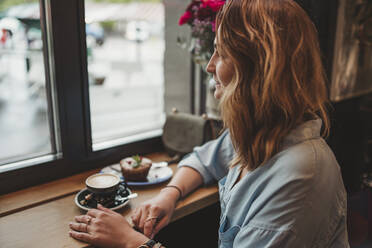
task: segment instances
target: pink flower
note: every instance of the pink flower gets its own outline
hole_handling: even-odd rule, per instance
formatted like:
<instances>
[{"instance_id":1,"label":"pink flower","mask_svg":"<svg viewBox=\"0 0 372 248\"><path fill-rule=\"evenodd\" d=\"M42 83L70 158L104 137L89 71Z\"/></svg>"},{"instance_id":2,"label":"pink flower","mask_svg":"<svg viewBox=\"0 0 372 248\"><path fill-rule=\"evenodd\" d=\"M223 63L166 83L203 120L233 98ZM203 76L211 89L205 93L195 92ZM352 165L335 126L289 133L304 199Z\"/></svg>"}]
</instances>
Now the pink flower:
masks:
<instances>
[{"instance_id":1,"label":"pink flower","mask_svg":"<svg viewBox=\"0 0 372 248\"><path fill-rule=\"evenodd\" d=\"M210 57L213 52L213 42L215 34L216 25L215 20L217 12L221 9L224 4L226 0L191 0L191 3L187 6L186 10L180 18L179 21L179 25L188 24L191 28L191 35L192 41L190 45L190 49L192 56L195 60L196 63L200 63L200 61L208 61Z\"/></svg>"},{"instance_id":2,"label":"pink flower","mask_svg":"<svg viewBox=\"0 0 372 248\"><path fill-rule=\"evenodd\" d=\"M202 4L200 0L193 0L188 6L186 10L186 11L190 11L191 12L194 7L200 8L201 4Z\"/></svg>"},{"instance_id":3,"label":"pink flower","mask_svg":"<svg viewBox=\"0 0 372 248\"><path fill-rule=\"evenodd\" d=\"M224 5L225 1L223 0L203 0L203 8L207 8L208 7L214 11L215 12L216 12Z\"/></svg>"},{"instance_id":4,"label":"pink flower","mask_svg":"<svg viewBox=\"0 0 372 248\"><path fill-rule=\"evenodd\" d=\"M180 26L186 23L191 19L192 15L193 14L189 11L187 11L180 17L178 25L179 24Z\"/></svg>"},{"instance_id":5,"label":"pink flower","mask_svg":"<svg viewBox=\"0 0 372 248\"><path fill-rule=\"evenodd\" d=\"M206 18L210 18L214 19L215 17L215 13L209 8L200 8L197 13L197 18L201 20L208 19Z\"/></svg>"}]
</instances>

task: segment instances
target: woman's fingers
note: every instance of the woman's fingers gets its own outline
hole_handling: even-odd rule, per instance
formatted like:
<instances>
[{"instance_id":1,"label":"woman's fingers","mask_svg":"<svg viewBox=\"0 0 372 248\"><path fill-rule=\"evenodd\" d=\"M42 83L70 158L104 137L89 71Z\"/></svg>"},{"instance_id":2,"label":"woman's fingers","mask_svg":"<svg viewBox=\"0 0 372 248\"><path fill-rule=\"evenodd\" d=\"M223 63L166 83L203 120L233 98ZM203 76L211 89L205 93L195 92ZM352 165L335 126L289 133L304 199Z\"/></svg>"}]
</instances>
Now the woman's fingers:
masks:
<instances>
[{"instance_id":1,"label":"woman's fingers","mask_svg":"<svg viewBox=\"0 0 372 248\"><path fill-rule=\"evenodd\" d=\"M140 217L138 226L137 226L140 231L143 232L144 230L144 225L148 216L148 208L141 208L140 213Z\"/></svg>"},{"instance_id":2,"label":"woman's fingers","mask_svg":"<svg viewBox=\"0 0 372 248\"><path fill-rule=\"evenodd\" d=\"M97 209L101 210L108 213L115 214L117 213L109 209L104 207L100 204L98 204L97 207Z\"/></svg>"},{"instance_id":3,"label":"woman's fingers","mask_svg":"<svg viewBox=\"0 0 372 248\"><path fill-rule=\"evenodd\" d=\"M153 232L153 229L155 225L156 225L160 218L160 211L158 207L154 206L150 208L149 214L146 219L144 225L143 234L148 237L150 237Z\"/></svg>"},{"instance_id":4,"label":"woman's fingers","mask_svg":"<svg viewBox=\"0 0 372 248\"><path fill-rule=\"evenodd\" d=\"M140 213L141 213L140 209L136 208L138 209L135 209L135 210L131 217L132 222L134 226L134 227L138 228L139 225L140 215L141 217Z\"/></svg>"},{"instance_id":5,"label":"woman's fingers","mask_svg":"<svg viewBox=\"0 0 372 248\"><path fill-rule=\"evenodd\" d=\"M162 217L159 221L154 227L150 236L151 239L163 228L168 224L168 221L167 216Z\"/></svg>"},{"instance_id":6,"label":"woman's fingers","mask_svg":"<svg viewBox=\"0 0 372 248\"><path fill-rule=\"evenodd\" d=\"M84 223L89 224L93 217L86 215L82 215L78 216L74 216L76 217L74 218L76 222L80 222Z\"/></svg>"},{"instance_id":7,"label":"woman's fingers","mask_svg":"<svg viewBox=\"0 0 372 248\"><path fill-rule=\"evenodd\" d=\"M85 242L87 243L91 243L93 239L92 235L91 235L88 233L73 231L69 231L69 235L74 238Z\"/></svg>"},{"instance_id":8,"label":"woman's fingers","mask_svg":"<svg viewBox=\"0 0 372 248\"><path fill-rule=\"evenodd\" d=\"M153 218L151 218L147 220L144 225L144 229L143 234L148 237L150 237L153 231L154 226L156 225L157 219Z\"/></svg>"},{"instance_id":9,"label":"woman's fingers","mask_svg":"<svg viewBox=\"0 0 372 248\"><path fill-rule=\"evenodd\" d=\"M80 232L89 233L89 229L88 231L89 226L85 223L78 223L70 222L69 227L70 225L70 228L78 232Z\"/></svg>"},{"instance_id":10,"label":"woman's fingers","mask_svg":"<svg viewBox=\"0 0 372 248\"><path fill-rule=\"evenodd\" d=\"M92 217L100 217L98 216L102 215L102 211L97 209L90 209L87 213L86 215L88 215Z\"/></svg>"}]
</instances>

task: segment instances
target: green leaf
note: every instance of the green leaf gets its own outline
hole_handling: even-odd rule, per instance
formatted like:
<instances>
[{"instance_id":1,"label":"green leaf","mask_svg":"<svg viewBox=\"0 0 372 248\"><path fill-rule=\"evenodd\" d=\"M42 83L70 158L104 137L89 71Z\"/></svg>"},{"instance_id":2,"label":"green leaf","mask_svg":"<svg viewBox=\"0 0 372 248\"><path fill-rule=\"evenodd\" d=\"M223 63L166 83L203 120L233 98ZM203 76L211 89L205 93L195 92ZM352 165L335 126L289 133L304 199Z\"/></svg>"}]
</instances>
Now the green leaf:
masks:
<instances>
[{"instance_id":1,"label":"green leaf","mask_svg":"<svg viewBox=\"0 0 372 248\"><path fill-rule=\"evenodd\" d=\"M136 156L132 156L133 160L135 160L136 163L131 165L134 167L132 168L136 168L140 166L142 158L141 160L141 157L138 155L134 155Z\"/></svg>"}]
</instances>

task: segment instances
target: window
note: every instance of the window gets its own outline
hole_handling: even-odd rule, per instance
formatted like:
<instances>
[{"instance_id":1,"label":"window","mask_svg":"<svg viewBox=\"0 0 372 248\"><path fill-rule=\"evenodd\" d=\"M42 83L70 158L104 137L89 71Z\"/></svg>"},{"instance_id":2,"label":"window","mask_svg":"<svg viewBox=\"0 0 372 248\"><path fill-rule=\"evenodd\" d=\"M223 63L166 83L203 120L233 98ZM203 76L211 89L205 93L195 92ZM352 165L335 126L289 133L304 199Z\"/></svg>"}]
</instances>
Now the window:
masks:
<instances>
[{"instance_id":1,"label":"window","mask_svg":"<svg viewBox=\"0 0 372 248\"><path fill-rule=\"evenodd\" d=\"M93 145L93 150L104 148L113 144L135 140L144 136L155 136L161 134L161 129L164 121L163 90L164 74L163 69L164 45L164 8L161 0L148 2L136 1L130 2L124 1L120 2L85 0L86 39L89 83L90 107Z\"/></svg>"},{"instance_id":2,"label":"window","mask_svg":"<svg viewBox=\"0 0 372 248\"><path fill-rule=\"evenodd\" d=\"M3 165L11 164L10 169L25 165L24 160L35 158L39 161L49 160L57 157L49 155L57 155L58 151L53 121L53 99L48 97L46 89L46 81L45 66L48 60L47 55L43 50L47 48L43 42L40 21L40 7L38 2L32 2L24 1L1 1L0 6L0 125L0 162L3 170L8 167Z\"/></svg>"},{"instance_id":3,"label":"window","mask_svg":"<svg viewBox=\"0 0 372 248\"><path fill-rule=\"evenodd\" d=\"M20 27L20 31L1 29L0 54L0 136L8 138L0 140L0 194L69 175L81 171L117 162L122 157L136 153L154 152L161 149L160 135L164 119L163 107L164 75L163 71L164 37L164 13L162 1L94 0L79 1L73 0L24 0L0 1L0 23L6 23L14 29ZM134 12L135 8L143 12Z\"/></svg>"}]
</instances>

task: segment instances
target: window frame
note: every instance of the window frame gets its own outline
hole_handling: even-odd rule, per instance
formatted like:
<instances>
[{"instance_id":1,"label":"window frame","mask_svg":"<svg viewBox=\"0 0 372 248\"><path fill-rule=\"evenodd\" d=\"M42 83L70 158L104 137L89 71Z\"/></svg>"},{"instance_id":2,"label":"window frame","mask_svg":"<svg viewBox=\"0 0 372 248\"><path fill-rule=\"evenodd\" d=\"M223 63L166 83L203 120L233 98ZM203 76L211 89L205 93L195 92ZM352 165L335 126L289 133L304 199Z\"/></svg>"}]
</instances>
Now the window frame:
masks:
<instances>
[{"instance_id":1,"label":"window frame","mask_svg":"<svg viewBox=\"0 0 372 248\"><path fill-rule=\"evenodd\" d=\"M85 0L40 0L40 20L43 37L43 46L48 106L48 115L50 126L52 143L58 142L56 146L52 145L53 152L58 154L60 148L62 155L55 160L0 173L0 195L35 185L58 179L87 170L89 170L118 162L123 157L136 153L144 154L152 152L164 151L160 136L128 144L121 145L97 151L92 151L92 143L87 63L85 35ZM57 93L55 100L51 95L54 86ZM57 109L50 108L50 104L56 100ZM59 130L60 140L54 136L54 130ZM53 44L48 50L47 44ZM47 41L48 34L51 40ZM58 121L53 117L58 116ZM50 24L50 29L46 26ZM54 56L49 56L49 51L52 55ZM50 84L54 80L54 85Z\"/></svg>"}]
</instances>

